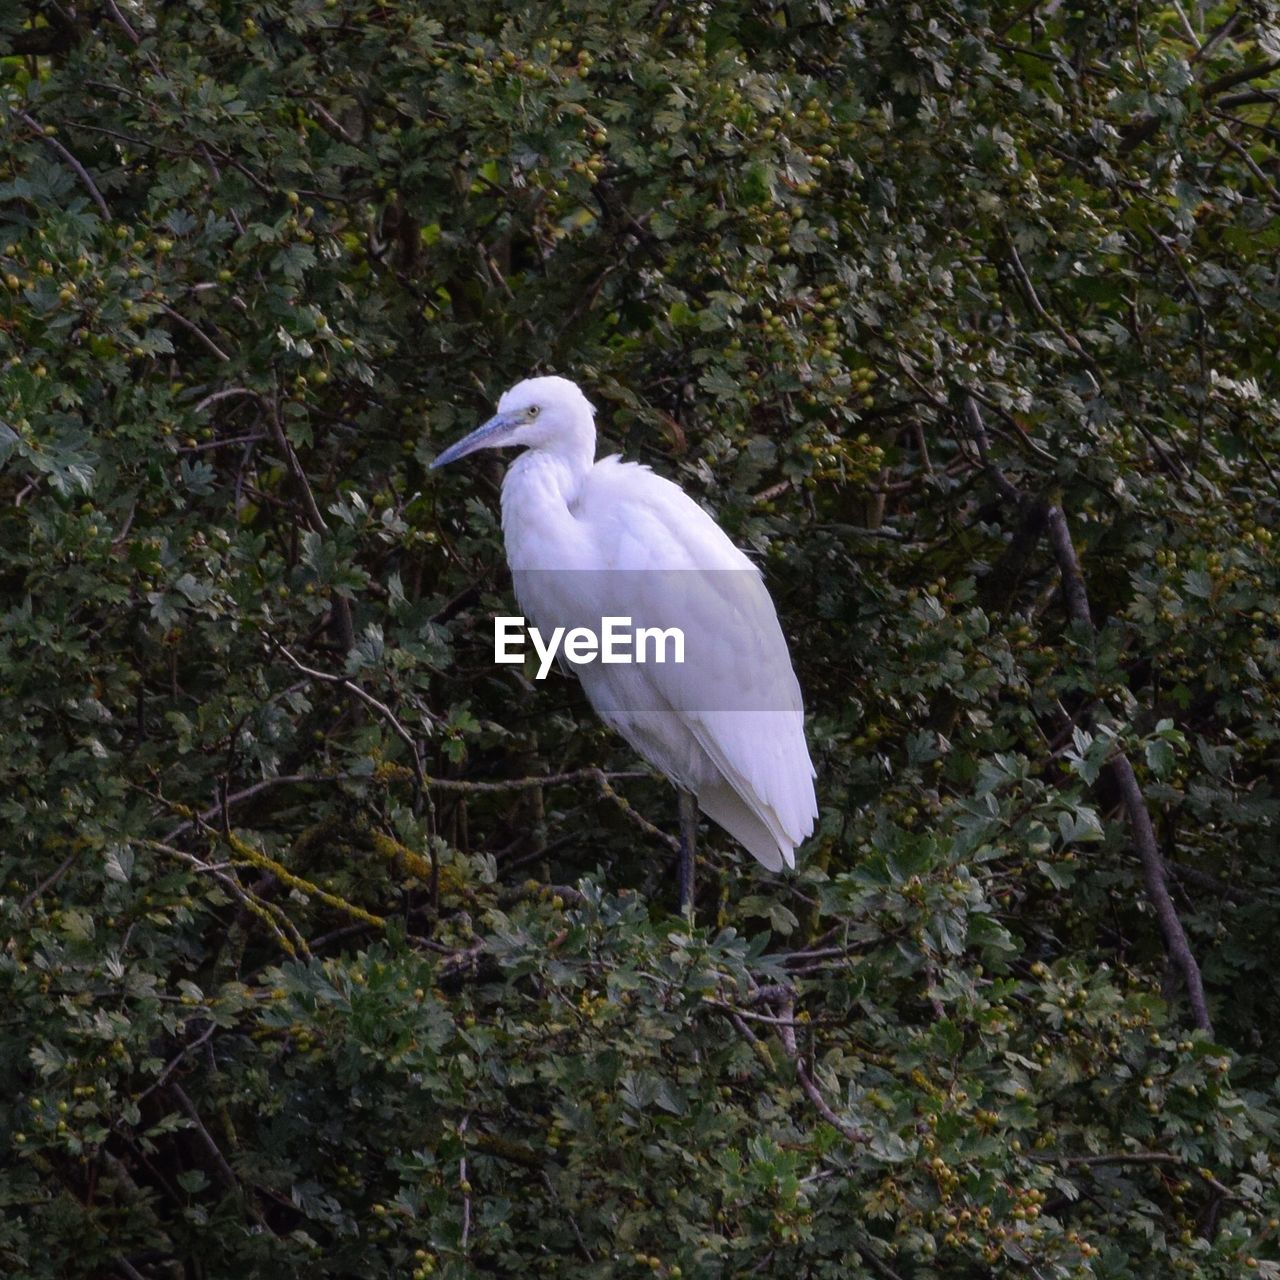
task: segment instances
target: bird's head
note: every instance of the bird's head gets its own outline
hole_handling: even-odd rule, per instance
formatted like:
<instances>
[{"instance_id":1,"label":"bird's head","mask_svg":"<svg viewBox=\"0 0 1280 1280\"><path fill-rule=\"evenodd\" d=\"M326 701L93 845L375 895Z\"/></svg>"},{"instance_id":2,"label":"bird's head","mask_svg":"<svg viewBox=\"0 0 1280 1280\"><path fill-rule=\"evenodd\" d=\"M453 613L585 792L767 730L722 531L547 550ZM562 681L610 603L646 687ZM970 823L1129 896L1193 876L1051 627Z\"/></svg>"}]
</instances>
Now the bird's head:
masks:
<instances>
[{"instance_id":1,"label":"bird's head","mask_svg":"<svg viewBox=\"0 0 1280 1280\"><path fill-rule=\"evenodd\" d=\"M589 466L595 450L594 408L574 382L558 376L543 376L520 381L502 396L493 417L440 454L431 464L433 469L446 465L481 449L507 447L518 447L562 453L571 458L580 458L584 455Z\"/></svg>"}]
</instances>

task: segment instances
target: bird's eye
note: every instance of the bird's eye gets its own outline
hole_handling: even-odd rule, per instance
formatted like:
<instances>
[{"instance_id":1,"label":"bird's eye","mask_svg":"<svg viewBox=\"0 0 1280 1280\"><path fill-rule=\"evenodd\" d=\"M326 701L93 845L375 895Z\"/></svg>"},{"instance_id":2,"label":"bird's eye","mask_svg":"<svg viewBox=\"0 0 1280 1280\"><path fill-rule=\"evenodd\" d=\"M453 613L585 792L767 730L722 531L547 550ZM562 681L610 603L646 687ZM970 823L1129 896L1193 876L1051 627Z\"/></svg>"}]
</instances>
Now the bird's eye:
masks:
<instances>
[{"instance_id":1,"label":"bird's eye","mask_svg":"<svg viewBox=\"0 0 1280 1280\"><path fill-rule=\"evenodd\" d=\"M536 418L540 411L540 407L536 405L528 406L527 413L530 418Z\"/></svg>"}]
</instances>

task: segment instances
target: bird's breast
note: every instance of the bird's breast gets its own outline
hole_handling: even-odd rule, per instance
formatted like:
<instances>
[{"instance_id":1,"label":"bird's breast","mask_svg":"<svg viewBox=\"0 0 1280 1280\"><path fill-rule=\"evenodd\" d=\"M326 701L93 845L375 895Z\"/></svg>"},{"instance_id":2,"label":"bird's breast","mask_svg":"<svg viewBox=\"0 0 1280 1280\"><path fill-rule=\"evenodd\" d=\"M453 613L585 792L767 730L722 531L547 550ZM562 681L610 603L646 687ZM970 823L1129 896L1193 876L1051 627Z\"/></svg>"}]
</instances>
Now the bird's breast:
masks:
<instances>
[{"instance_id":1,"label":"bird's breast","mask_svg":"<svg viewBox=\"0 0 1280 1280\"><path fill-rule=\"evenodd\" d=\"M518 458L508 470L502 489L502 524L508 562L513 571L528 570L546 571L591 568L591 539L572 509L582 482L562 460L531 451Z\"/></svg>"}]
</instances>

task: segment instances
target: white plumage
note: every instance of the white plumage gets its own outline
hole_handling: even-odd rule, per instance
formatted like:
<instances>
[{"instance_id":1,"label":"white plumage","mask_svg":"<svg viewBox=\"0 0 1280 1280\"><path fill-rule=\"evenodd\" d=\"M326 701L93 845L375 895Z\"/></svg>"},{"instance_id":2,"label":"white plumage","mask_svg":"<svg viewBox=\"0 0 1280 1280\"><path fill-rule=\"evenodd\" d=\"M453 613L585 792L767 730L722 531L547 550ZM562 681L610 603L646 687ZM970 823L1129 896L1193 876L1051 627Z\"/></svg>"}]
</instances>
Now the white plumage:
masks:
<instances>
[{"instance_id":1,"label":"white plumage","mask_svg":"<svg viewBox=\"0 0 1280 1280\"><path fill-rule=\"evenodd\" d=\"M573 663L594 710L648 762L695 796L700 809L739 840L769 870L794 865L794 849L811 833L817 812L813 769L804 736L802 699L776 613L758 570L703 509L676 485L644 467L613 456L595 462L594 410L575 384L558 376L523 380L501 397L495 417L439 456L433 466L442 466L481 447L525 446L505 475L502 492L503 531L517 599L527 618L542 631L583 626L598 634L602 617L631 617L636 626L679 627L685 638L685 662Z\"/></svg>"}]
</instances>

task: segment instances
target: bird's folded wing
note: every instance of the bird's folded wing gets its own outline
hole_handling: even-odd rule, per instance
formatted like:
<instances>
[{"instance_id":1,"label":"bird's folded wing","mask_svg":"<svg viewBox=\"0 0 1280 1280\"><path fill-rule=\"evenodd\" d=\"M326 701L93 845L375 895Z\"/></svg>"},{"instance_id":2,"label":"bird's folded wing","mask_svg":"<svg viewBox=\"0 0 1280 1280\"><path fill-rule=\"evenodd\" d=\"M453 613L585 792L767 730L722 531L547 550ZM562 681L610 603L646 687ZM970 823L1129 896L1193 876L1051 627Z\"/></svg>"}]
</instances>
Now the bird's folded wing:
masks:
<instances>
[{"instance_id":1,"label":"bird's folded wing","mask_svg":"<svg viewBox=\"0 0 1280 1280\"><path fill-rule=\"evenodd\" d=\"M773 604L757 569L703 510L676 486L634 464L596 467L601 476L585 496L580 518L588 519L605 568L592 575L588 594L604 616L629 616L634 628L678 629L684 637L684 662L646 662L604 679L604 669L583 678L589 693L604 682L611 684L608 709L600 712L627 736L652 736L662 728L653 718L674 716L714 762L723 777L786 847L809 835L816 815L812 767L804 737L802 699Z\"/></svg>"}]
</instances>

